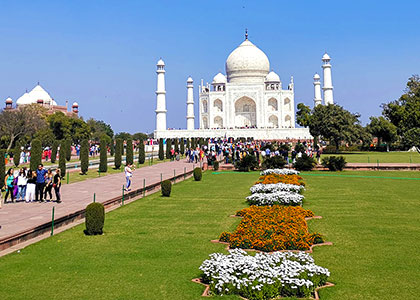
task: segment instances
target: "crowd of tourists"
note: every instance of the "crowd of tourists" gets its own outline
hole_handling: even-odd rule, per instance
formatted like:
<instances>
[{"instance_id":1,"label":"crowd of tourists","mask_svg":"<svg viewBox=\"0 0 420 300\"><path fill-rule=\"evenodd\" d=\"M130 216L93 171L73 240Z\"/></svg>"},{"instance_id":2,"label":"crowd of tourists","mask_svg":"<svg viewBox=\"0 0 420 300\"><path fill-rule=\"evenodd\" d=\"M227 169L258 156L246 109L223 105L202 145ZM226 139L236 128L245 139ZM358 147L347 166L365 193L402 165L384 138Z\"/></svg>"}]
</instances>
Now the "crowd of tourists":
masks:
<instances>
[{"instance_id":1,"label":"crowd of tourists","mask_svg":"<svg viewBox=\"0 0 420 300\"><path fill-rule=\"evenodd\" d=\"M61 178L60 169L56 169L54 173L51 169L46 170L41 163L36 170L27 169L26 166L16 171L12 168L8 169L4 179L5 194L4 199L4 203L23 202L45 202L53 201L53 194L52 192L54 189L55 199L56 203L61 203L60 187L61 189Z\"/></svg>"}]
</instances>

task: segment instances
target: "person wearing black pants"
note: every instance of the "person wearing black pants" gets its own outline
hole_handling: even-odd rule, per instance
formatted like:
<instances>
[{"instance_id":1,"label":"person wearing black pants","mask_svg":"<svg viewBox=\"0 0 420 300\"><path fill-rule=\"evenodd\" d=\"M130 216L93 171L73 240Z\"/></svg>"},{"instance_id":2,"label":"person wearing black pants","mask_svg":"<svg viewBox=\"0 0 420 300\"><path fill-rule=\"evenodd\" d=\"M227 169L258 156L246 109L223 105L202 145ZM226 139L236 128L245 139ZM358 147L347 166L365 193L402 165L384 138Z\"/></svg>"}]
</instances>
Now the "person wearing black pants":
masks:
<instances>
[{"instance_id":1,"label":"person wearing black pants","mask_svg":"<svg viewBox=\"0 0 420 300\"><path fill-rule=\"evenodd\" d=\"M39 201L42 202L43 202L43 196L45 185L45 177L47 173L47 170L44 169L42 164L40 164L36 172L37 176L36 182L35 193L35 201L41 200Z\"/></svg>"},{"instance_id":2,"label":"person wearing black pants","mask_svg":"<svg viewBox=\"0 0 420 300\"><path fill-rule=\"evenodd\" d=\"M57 169L53 179L53 184L54 190L56 195L57 203L61 203L61 196L60 192L61 182L61 175L60 169Z\"/></svg>"}]
</instances>

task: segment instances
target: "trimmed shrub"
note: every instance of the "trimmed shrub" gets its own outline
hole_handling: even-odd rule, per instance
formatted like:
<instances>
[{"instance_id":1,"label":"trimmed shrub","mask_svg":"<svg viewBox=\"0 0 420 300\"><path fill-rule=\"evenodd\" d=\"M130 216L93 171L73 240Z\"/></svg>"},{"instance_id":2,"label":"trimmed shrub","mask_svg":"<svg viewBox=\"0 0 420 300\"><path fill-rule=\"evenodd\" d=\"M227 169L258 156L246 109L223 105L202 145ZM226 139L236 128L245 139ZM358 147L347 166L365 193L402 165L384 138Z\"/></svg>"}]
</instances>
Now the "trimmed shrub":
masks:
<instances>
[{"instance_id":1,"label":"trimmed shrub","mask_svg":"<svg viewBox=\"0 0 420 300\"><path fill-rule=\"evenodd\" d=\"M336 157L338 156L328 156L330 157L326 157L322 158L322 165L327 168L331 171L342 171L345 166L347 163L344 157L342 156Z\"/></svg>"},{"instance_id":2,"label":"trimmed shrub","mask_svg":"<svg viewBox=\"0 0 420 300\"><path fill-rule=\"evenodd\" d=\"M296 152L304 152L305 150L305 148L303 144L299 142L299 143L296 144L294 149L295 149Z\"/></svg>"},{"instance_id":3,"label":"trimmed shrub","mask_svg":"<svg viewBox=\"0 0 420 300\"><path fill-rule=\"evenodd\" d=\"M202 177L202 172L201 168L197 167L198 168L195 168L193 172L194 180L197 181L201 181Z\"/></svg>"},{"instance_id":4,"label":"trimmed shrub","mask_svg":"<svg viewBox=\"0 0 420 300\"><path fill-rule=\"evenodd\" d=\"M65 156L67 161L70 161L71 159L71 141L70 139L66 139L65 142Z\"/></svg>"},{"instance_id":5,"label":"trimmed shrub","mask_svg":"<svg viewBox=\"0 0 420 300\"><path fill-rule=\"evenodd\" d=\"M294 166L295 169L299 171L310 171L315 167L316 163L316 162L311 156L310 158L306 153L302 154L302 157L296 159L296 161L293 166Z\"/></svg>"},{"instance_id":6,"label":"trimmed shrub","mask_svg":"<svg viewBox=\"0 0 420 300\"><path fill-rule=\"evenodd\" d=\"M216 171L219 169L219 161L215 160L213 163L213 170Z\"/></svg>"},{"instance_id":7,"label":"trimmed shrub","mask_svg":"<svg viewBox=\"0 0 420 300\"><path fill-rule=\"evenodd\" d=\"M145 162L145 147L143 139L141 139L139 143L139 150L138 163L140 164L144 164Z\"/></svg>"},{"instance_id":8,"label":"trimmed shrub","mask_svg":"<svg viewBox=\"0 0 420 300\"><path fill-rule=\"evenodd\" d=\"M20 163L20 153L22 152L20 144L16 143L15 148L13 150L13 161L15 166L18 167Z\"/></svg>"},{"instance_id":9,"label":"trimmed shrub","mask_svg":"<svg viewBox=\"0 0 420 300\"><path fill-rule=\"evenodd\" d=\"M164 160L164 149L163 140L161 137L159 140L159 152L158 154L159 160Z\"/></svg>"},{"instance_id":10,"label":"trimmed shrub","mask_svg":"<svg viewBox=\"0 0 420 300\"><path fill-rule=\"evenodd\" d=\"M112 138L109 146L110 148L110 155L113 156L115 155L115 143L113 139Z\"/></svg>"},{"instance_id":11,"label":"trimmed shrub","mask_svg":"<svg viewBox=\"0 0 420 300\"><path fill-rule=\"evenodd\" d=\"M99 171L103 173L107 172L107 144L105 139L103 138L101 138L100 143L100 158Z\"/></svg>"},{"instance_id":12,"label":"trimmed shrub","mask_svg":"<svg viewBox=\"0 0 420 300\"><path fill-rule=\"evenodd\" d=\"M270 169L279 169L283 168L286 164L286 161L280 156L275 156L271 157L265 158L262 164L262 168L263 170Z\"/></svg>"},{"instance_id":13,"label":"trimmed shrub","mask_svg":"<svg viewBox=\"0 0 420 300\"><path fill-rule=\"evenodd\" d=\"M80 155L81 167L81 172L82 174L86 174L88 172L89 162L89 143L87 139L85 139L81 141Z\"/></svg>"},{"instance_id":14,"label":"trimmed shrub","mask_svg":"<svg viewBox=\"0 0 420 300\"><path fill-rule=\"evenodd\" d=\"M40 140L38 139L34 139L31 144L31 154L30 165L30 169L35 170L39 167L37 166L42 163L42 145Z\"/></svg>"},{"instance_id":15,"label":"trimmed shrub","mask_svg":"<svg viewBox=\"0 0 420 300\"><path fill-rule=\"evenodd\" d=\"M172 143L171 139L166 139L166 159L170 159L171 157L171 153L170 151L172 147Z\"/></svg>"},{"instance_id":16,"label":"trimmed shrub","mask_svg":"<svg viewBox=\"0 0 420 300\"><path fill-rule=\"evenodd\" d=\"M133 142L131 138L129 139L127 139L126 146L126 164L133 164Z\"/></svg>"},{"instance_id":17,"label":"trimmed shrub","mask_svg":"<svg viewBox=\"0 0 420 300\"><path fill-rule=\"evenodd\" d=\"M5 152L4 150L0 150L0 189L2 189L4 185L4 179L6 171L5 168ZM0 200L1 202L1 198Z\"/></svg>"},{"instance_id":18,"label":"trimmed shrub","mask_svg":"<svg viewBox=\"0 0 420 300\"><path fill-rule=\"evenodd\" d=\"M191 148L191 145L190 140L191 139L187 138L186 143L186 148L189 149Z\"/></svg>"},{"instance_id":19,"label":"trimmed shrub","mask_svg":"<svg viewBox=\"0 0 420 300\"><path fill-rule=\"evenodd\" d=\"M122 160L122 154L123 142L121 138L117 138L116 141L115 149L114 164L115 169L120 169Z\"/></svg>"},{"instance_id":20,"label":"trimmed shrub","mask_svg":"<svg viewBox=\"0 0 420 300\"><path fill-rule=\"evenodd\" d=\"M171 192L171 188L172 184L170 180L165 180L161 182L161 190L162 196L166 197L170 197Z\"/></svg>"},{"instance_id":21,"label":"trimmed shrub","mask_svg":"<svg viewBox=\"0 0 420 300\"><path fill-rule=\"evenodd\" d=\"M51 163L55 163L56 162L57 154L59 143L59 142L55 140L52 145L51 154Z\"/></svg>"},{"instance_id":22,"label":"trimmed shrub","mask_svg":"<svg viewBox=\"0 0 420 300\"><path fill-rule=\"evenodd\" d=\"M185 142L184 138L181 138L180 145L180 154L183 155L184 155L185 151Z\"/></svg>"},{"instance_id":23,"label":"trimmed shrub","mask_svg":"<svg viewBox=\"0 0 420 300\"><path fill-rule=\"evenodd\" d=\"M85 231L84 231L86 235L99 235L103 233L103 229L105 217L105 210L103 204L97 202L89 204L86 208L85 215L85 223L86 227Z\"/></svg>"},{"instance_id":24,"label":"trimmed shrub","mask_svg":"<svg viewBox=\"0 0 420 300\"><path fill-rule=\"evenodd\" d=\"M248 172L251 170L256 170L254 169L258 168L258 163L256 157L253 155L248 154L248 155L245 156L240 160L235 163L235 169L241 172Z\"/></svg>"},{"instance_id":25,"label":"trimmed shrub","mask_svg":"<svg viewBox=\"0 0 420 300\"><path fill-rule=\"evenodd\" d=\"M66 153L65 155L66 150L64 146L60 143L59 160L59 168L61 173L61 177L64 178L66 174ZM33 170L35 170L36 169L32 169L32 166L31 169Z\"/></svg>"}]
</instances>

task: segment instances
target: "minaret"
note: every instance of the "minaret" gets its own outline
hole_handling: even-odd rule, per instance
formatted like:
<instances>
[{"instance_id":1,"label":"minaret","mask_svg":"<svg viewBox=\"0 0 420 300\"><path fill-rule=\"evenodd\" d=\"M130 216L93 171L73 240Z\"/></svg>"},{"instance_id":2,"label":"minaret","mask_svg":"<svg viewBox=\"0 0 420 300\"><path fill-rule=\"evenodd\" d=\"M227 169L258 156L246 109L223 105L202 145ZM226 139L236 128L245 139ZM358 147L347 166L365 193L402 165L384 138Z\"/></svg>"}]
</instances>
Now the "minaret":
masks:
<instances>
[{"instance_id":1,"label":"minaret","mask_svg":"<svg viewBox=\"0 0 420 300\"><path fill-rule=\"evenodd\" d=\"M326 53L325 53L322 58L323 64L322 66L323 70L323 80L324 86L323 84L324 100L324 104L326 105L330 104L334 104L333 95L332 77L331 72L331 67L330 60L331 60L330 56Z\"/></svg>"},{"instance_id":2,"label":"minaret","mask_svg":"<svg viewBox=\"0 0 420 300\"><path fill-rule=\"evenodd\" d=\"M194 113L194 107L193 88L193 80L190 76L187 80L187 117L186 115L187 121L187 130L194 130L194 118L195 120Z\"/></svg>"},{"instance_id":3,"label":"minaret","mask_svg":"<svg viewBox=\"0 0 420 300\"><path fill-rule=\"evenodd\" d=\"M316 73L313 77L314 81L313 86L314 84L314 107L318 105L322 104L321 88L320 77L318 73Z\"/></svg>"},{"instance_id":4,"label":"minaret","mask_svg":"<svg viewBox=\"0 0 420 300\"><path fill-rule=\"evenodd\" d=\"M164 70L165 64L161 58L157 63L157 77L156 104L156 131L163 131L167 129L166 124L166 102L165 79L165 68Z\"/></svg>"}]
</instances>

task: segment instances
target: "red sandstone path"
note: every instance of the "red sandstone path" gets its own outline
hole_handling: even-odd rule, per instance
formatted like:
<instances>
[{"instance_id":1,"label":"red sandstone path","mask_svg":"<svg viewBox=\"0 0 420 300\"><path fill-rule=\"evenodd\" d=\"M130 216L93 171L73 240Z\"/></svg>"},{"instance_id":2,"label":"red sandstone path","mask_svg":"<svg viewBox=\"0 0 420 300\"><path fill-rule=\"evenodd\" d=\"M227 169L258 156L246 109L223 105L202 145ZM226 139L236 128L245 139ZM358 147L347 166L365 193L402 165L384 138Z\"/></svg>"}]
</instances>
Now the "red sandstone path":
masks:
<instances>
[{"instance_id":1,"label":"red sandstone path","mask_svg":"<svg viewBox=\"0 0 420 300\"><path fill-rule=\"evenodd\" d=\"M93 201L93 196L96 192L96 202L103 202L118 196L122 195L122 187L125 182L125 177L124 173L119 173L96 178L61 186L61 191L62 199L62 203L49 202L45 203L33 202L35 203L27 203L23 202L3 204L0 210L0 239L11 236L23 231L43 224L51 220L52 214L52 207L55 206L55 219L84 208ZM177 161L161 163L151 166L143 167L134 171L131 188L133 189L143 188L143 179L146 179L146 186L161 181L161 172L164 180L174 176L174 169L176 175L183 174L185 168L186 172L191 171L196 164L188 163L184 159ZM54 191L53 193L53 199L55 199Z\"/></svg>"}]
</instances>

